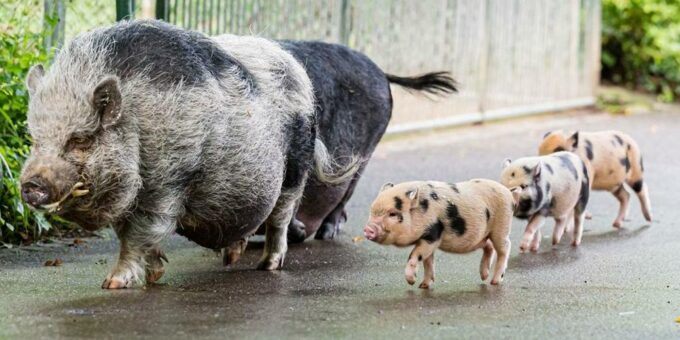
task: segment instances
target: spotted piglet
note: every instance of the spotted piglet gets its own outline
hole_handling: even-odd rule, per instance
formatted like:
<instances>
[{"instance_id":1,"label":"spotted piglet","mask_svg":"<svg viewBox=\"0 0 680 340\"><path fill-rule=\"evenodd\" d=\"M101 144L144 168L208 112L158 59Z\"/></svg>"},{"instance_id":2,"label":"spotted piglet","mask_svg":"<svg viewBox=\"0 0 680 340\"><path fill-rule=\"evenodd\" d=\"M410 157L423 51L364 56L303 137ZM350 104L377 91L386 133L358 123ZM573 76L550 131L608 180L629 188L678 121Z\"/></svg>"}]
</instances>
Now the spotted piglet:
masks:
<instances>
[{"instance_id":1,"label":"spotted piglet","mask_svg":"<svg viewBox=\"0 0 680 340\"><path fill-rule=\"evenodd\" d=\"M621 227L627 214L630 195L623 184L629 185L637 195L640 201L643 214L646 220L651 222L652 217L647 185L643 180L643 174L644 168L641 153L637 144L630 136L618 131L584 132L567 133L561 130L546 133L539 149L539 154L544 155L561 151L570 151L575 153L586 163L593 175L592 182L592 190L610 191L620 203L618 214L612 225L617 228Z\"/></svg>"},{"instance_id":2,"label":"spotted piglet","mask_svg":"<svg viewBox=\"0 0 680 340\"><path fill-rule=\"evenodd\" d=\"M388 183L383 186L378 196L372 204L368 223L364 229L365 238L380 244L401 247L414 246L409 258L405 271L406 282L414 285L418 262L423 261L425 275L419 288L428 289L434 281L434 250L438 248L446 252L455 253L467 253L482 248L483 252L480 268L481 280L487 280L494 251L498 256L491 284L497 284L502 280L507 264L510 247L509 233L511 226L514 202L513 197L509 190L498 183L490 180L479 179L453 184L429 181L408 182L395 185Z\"/></svg>"},{"instance_id":3,"label":"spotted piglet","mask_svg":"<svg viewBox=\"0 0 680 340\"><path fill-rule=\"evenodd\" d=\"M581 242L585 209L588 201L590 189L589 171L578 156L570 152L559 152L546 156L521 158L514 161L506 160L501 176L501 183L510 189L518 202L514 215L519 218L528 219L528 223L520 245L520 251L537 251L540 245L541 235L540 229L546 218L552 216L555 220L555 225L553 233L553 245L558 244L569 222L573 220L574 224L572 246L578 246Z\"/></svg>"}]
</instances>

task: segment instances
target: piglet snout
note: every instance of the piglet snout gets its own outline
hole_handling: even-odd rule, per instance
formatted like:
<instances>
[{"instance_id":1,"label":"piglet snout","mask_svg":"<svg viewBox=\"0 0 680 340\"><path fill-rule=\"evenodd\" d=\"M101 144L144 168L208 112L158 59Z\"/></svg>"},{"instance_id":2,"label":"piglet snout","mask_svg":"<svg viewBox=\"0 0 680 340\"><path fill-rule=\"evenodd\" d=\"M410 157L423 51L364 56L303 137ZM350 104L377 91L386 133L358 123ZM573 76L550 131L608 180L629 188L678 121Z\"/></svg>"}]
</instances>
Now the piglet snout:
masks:
<instances>
[{"instance_id":1,"label":"piglet snout","mask_svg":"<svg viewBox=\"0 0 680 340\"><path fill-rule=\"evenodd\" d=\"M377 226L373 225L366 225L364 229L364 236L369 240L373 241L377 241L379 234L378 230L380 229Z\"/></svg>"}]
</instances>

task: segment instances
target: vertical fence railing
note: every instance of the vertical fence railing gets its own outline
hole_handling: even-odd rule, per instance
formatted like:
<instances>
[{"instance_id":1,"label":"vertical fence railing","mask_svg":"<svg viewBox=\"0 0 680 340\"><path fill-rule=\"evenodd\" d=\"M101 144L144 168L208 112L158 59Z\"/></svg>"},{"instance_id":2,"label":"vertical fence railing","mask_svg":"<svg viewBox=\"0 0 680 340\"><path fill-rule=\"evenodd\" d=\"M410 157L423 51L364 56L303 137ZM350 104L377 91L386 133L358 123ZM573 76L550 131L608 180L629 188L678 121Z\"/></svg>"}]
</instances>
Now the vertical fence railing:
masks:
<instances>
[{"instance_id":1,"label":"vertical fence railing","mask_svg":"<svg viewBox=\"0 0 680 340\"><path fill-rule=\"evenodd\" d=\"M345 44L366 54L387 72L408 75L441 69L450 71L462 86L459 94L443 100L429 101L410 96L395 88L395 110L389 131L394 132L487 120L582 106L594 103L594 93L599 80L599 36L601 8L600 0L564 0L554 1L532 0L411 0L156 0L156 17L171 23L213 35L225 33L245 35L253 34L275 39L311 39ZM117 0L117 4L131 10L126 16L133 17L134 4L132 0Z\"/></svg>"}]
</instances>

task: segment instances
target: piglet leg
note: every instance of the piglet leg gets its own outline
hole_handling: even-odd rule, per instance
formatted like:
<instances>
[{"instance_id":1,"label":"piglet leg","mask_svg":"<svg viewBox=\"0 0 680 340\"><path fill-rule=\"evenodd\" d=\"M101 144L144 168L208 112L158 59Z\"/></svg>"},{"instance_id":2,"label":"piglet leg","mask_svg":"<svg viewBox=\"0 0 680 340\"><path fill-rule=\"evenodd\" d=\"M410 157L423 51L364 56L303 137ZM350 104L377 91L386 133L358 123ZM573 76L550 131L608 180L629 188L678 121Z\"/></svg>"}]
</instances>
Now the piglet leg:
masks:
<instances>
[{"instance_id":1,"label":"piglet leg","mask_svg":"<svg viewBox=\"0 0 680 340\"><path fill-rule=\"evenodd\" d=\"M417 266L419 262L430 257L433 253L434 249L436 249L439 242L431 244L425 241L419 241L414 248L409 256L409 257L405 271L405 278L407 282L411 285L415 284L416 278Z\"/></svg>"},{"instance_id":2,"label":"piglet leg","mask_svg":"<svg viewBox=\"0 0 680 340\"><path fill-rule=\"evenodd\" d=\"M491 264L493 256L495 251L494 250L493 245L490 239L487 239L483 244L483 253L480 265L480 276L482 281L485 281L488 277Z\"/></svg>"},{"instance_id":3,"label":"piglet leg","mask_svg":"<svg viewBox=\"0 0 680 340\"><path fill-rule=\"evenodd\" d=\"M511 242L507 234L498 233L491 235L491 241L495 250L497 254L497 259L495 265L494 273L492 279L490 283L493 285L497 285L503 280L504 274L506 270L510 252Z\"/></svg>"},{"instance_id":4,"label":"piglet leg","mask_svg":"<svg viewBox=\"0 0 680 340\"><path fill-rule=\"evenodd\" d=\"M418 288L425 289L429 289L434 282L435 278L434 275L435 271L434 264L434 253L423 260L424 270L424 278Z\"/></svg>"},{"instance_id":5,"label":"piglet leg","mask_svg":"<svg viewBox=\"0 0 680 340\"><path fill-rule=\"evenodd\" d=\"M539 214L534 214L530 219L525 230L522 240L520 244L520 252L525 252L529 250L530 244L533 240L537 230L542 226L545 220L545 217Z\"/></svg>"},{"instance_id":6,"label":"piglet leg","mask_svg":"<svg viewBox=\"0 0 680 340\"><path fill-rule=\"evenodd\" d=\"M573 215L571 214L574 212L570 212L567 216L556 217L555 220L555 226L553 231L553 235L552 244L555 245L559 244L560 241L563 235L566 228L568 222Z\"/></svg>"},{"instance_id":7,"label":"piglet leg","mask_svg":"<svg viewBox=\"0 0 680 340\"><path fill-rule=\"evenodd\" d=\"M613 227L618 228L622 227L625 216L626 218L628 208L630 195L622 184L618 189L613 192L613 195L616 197L620 204L618 215L613 223Z\"/></svg>"}]
</instances>

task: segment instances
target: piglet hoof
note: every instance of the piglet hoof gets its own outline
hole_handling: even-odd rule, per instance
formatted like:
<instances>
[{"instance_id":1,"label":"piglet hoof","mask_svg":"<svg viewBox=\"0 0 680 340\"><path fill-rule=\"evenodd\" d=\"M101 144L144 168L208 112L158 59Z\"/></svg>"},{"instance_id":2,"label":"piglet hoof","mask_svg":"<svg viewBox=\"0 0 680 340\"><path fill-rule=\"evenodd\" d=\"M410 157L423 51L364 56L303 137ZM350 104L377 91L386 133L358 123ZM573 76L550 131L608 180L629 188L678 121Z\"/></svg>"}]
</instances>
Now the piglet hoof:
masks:
<instances>
[{"instance_id":1,"label":"piglet hoof","mask_svg":"<svg viewBox=\"0 0 680 340\"><path fill-rule=\"evenodd\" d=\"M622 227L623 222L619 220L615 220L617 221L614 221L612 225L613 227L618 229Z\"/></svg>"},{"instance_id":2,"label":"piglet hoof","mask_svg":"<svg viewBox=\"0 0 680 340\"><path fill-rule=\"evenodd\" d=\"M272 254L270 255L266 255L262 258L257 266L257 270L262 270L269 271L278 270L282 269L285 256L285 254Z\"/></svg>"},{"instance_id":3,"label":"piglet hoof","mask_svg":"<svg viewBox=\"0 0 680 340\"><path fill-rule=\"evenodd\" d=\"M482 271L480 272L480 276L482 281L486 281L487 277L488 279L489 274L488 270L486 271Z\"/></svg>"},{"instance_id":4,"label":"piglet hoof","mask_svg":"<svg viewBox=\"0 0 680 340\"><path fill-rule=\"evenodd\" d=\"M537 253L540 247L538 246L540 245L532 245L530 249L531 252L533 253Z\"/></svg>"},{"instance_id":5,"label":"piglet hoof","mask_svg":"<svg viewBox=\"0 0 680 340\"><path fill-rule=\"evenodd\" d=\"M580 241L576 240L573 240L571 244L574 247L578 247L580 245Z\"/></svg>"},{"instance_id":6,"label":"piglet hoof","mask_svg":"<svg viewBox=\"0 0 680 340\"><path fill-rule=\"evenodd\" d=\"M520 252L521 253L525 253L529 249L529 245L527 244L522 243L519 248Z\"/></svg>"},{"instance_id":7,"label":"piglet hoof","mask_svg":"<svg viewBox=\"0 0 680 340\"><path fill-rule=\"evenodd\" d=\"M431 282L423 281L419 286L420 289L430 289L432 285L433 282Z\"/></svg>"},{"instance_id":8,"label":"piglet hoof","mask_svg":"<svg viewBox=\"0 0 680 340\"><path fill-rule=\"evenodd\" d=\"M591 220L593 216L592 217L592 213L591 213L589 211L585 212L585 216L584 214L585 219L590 220Z\"/></svg>"},{"instance_id":9,"label":"piglet hoof","mask_svg":"<svg viewBox=\"0 0 680 340\"><path fill-rule=\"evenodd\" d=\"M491 285L497 285L503 280L501 279L492 279L490 282Z\"/></svg>"}]
</instances>

